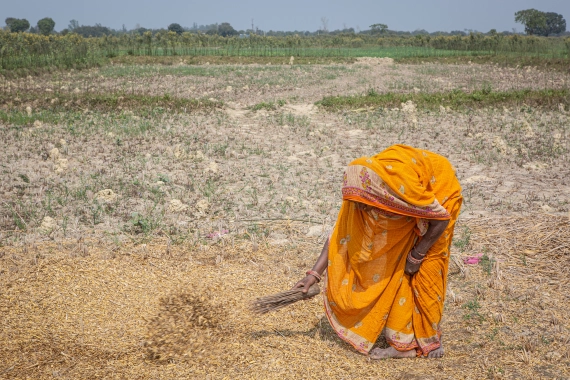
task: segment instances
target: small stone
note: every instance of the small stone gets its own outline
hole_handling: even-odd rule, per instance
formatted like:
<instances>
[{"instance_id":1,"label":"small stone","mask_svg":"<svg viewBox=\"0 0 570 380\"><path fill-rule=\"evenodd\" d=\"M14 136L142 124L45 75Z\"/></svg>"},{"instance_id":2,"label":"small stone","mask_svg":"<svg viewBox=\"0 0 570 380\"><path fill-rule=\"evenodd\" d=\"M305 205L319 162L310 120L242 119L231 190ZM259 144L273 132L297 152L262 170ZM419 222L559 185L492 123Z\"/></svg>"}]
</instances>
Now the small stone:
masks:
<instances>
[{"instance_id":1,"label":"small stone","mask_svg":"<svg viewBox=\"0 0 570 380\"><path fill-rule=\"evenodd\" d=\"M205 173L210 172L214 174L218 173L219 167L217 163L213 161L211 162L210 162L208 166L204 171Z\"/></svg>"},{"instance_id":2,"label":"small stone","mask_svg":"<svg viewBox=\"0 0 570 380\"><path fill-rule=\"evenodd\" d=\"M56 160L60 157L60 153L58 148L54 148L50 150L48 154L51 159L55 161Z\"/></svg>"},{"instance_id":3,"label":"small stone","mask_svg":"<svg viewBox=\"0 0 570 380\"><path fill-rule=\"evenodd\" d=\"M321 225L317 225L315 226L311 226L308 231L306 235L308 237L319 237L325 234L330 231L330 227L328 226Z\"/></svg>"},{"instance_id":4,"label":"small stone","mask_svg":"<svg viewBox=\"0 0 570 380\"><path fill-rule=\"evenodd\" d=\"M174 147L173 154L176 158L184 158L182 157L186 154L185 153L180 144L178 144Z\"/></svg>"},{"instance_id":5,"label":"small stone","mask_svg":"<svg viewBox=\"0 0 570 380\"><path fill-rule=\"evenodd\" d=\"M201 212L205 212L209 207L209 203L207 199L200 199L196 204L196 208Z\"/></svg>"},{"instance_id":6,"label":"small stone","mask_svg":"<svg viewBox=\"0 0 570 380\"><path fill-rule=\"evenodd\" d=\"M45 216L42 220L42 221L39 228L40 233L44 234L48 234L52 232L57 226L56 220L48 216Z\"/></svg>"},{"instance_id":7,"label":"small stone","mask_svg":"<svg viewBox=\"0 0 570 380\"><path fill-rule=\"evenodd\" d=\"M118 195L111 189L104 189L96 193L95 198L100 201L108 203L113 202L118 198Z\"/></svg>"},{"instance_id":8,"label":"small stone","mask_svg":"<svg viewBox=\"0 0 570 380\"><path fill-rule=\"evenodd\" d=\"M199 150L194 154L194 159L198 160L202 160L205 159L205 156L203 152Z\"/></svg>"},{"instance_id":9,"label":"small stone","mask_svg":"<svg viewBox=\"0 0 570 380\"><path fill-rule=\"evenodd\" d=\"M168 206L169 211L178 213L186 211L188 209L188 205L185 204L180 201L181 200L176 199L172 199L169 204L169 208Z\"/></svg>"},{"instance_id":10,"label":"small stone","mask_svg":"<svg viewBox=\"0 0 570 380\"><path fill-rule=\"evenodd\" d=\"M68 169L68 161L67 159L63 159L59 158L61 159L57 159L54 164L53 169L56 173L61 173Z\"/></svg>"}]
</instances>

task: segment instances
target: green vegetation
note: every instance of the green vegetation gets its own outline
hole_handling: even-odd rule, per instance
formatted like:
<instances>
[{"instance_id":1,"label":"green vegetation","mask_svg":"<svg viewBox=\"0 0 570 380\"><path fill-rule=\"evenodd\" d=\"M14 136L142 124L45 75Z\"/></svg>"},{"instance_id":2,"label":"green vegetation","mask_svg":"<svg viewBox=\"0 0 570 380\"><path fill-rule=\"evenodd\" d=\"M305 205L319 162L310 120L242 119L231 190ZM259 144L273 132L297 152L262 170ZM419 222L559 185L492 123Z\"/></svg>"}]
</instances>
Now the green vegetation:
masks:
<instances>
[{"instance_id":1,"label":"green vegetation","mask_svg":"<svg viewBox=\"0 0 570 380\"><path fill-rule=\"evenodd\" d=\"M264 109L269 111L278 109L278 108L283 106L287 103L286 102L285 100L278 100L275 102L262 102L258 103L251 107L251 111L256 111Z\"/></svg>"},{"instance_id":2,"label":"green vegetation","mask_svg":"<svg viewBox=\"0 0 570 380\"><path fill-rule=\"evenodd\" d=\"M481 306L477 298L473 300L469 301L463 306L467 311L465 315L464 314L464 319L468 320L473 319L479 319L477 320L482 321L484 320L484 316L483 316L478 312L481 308Z\"/></svg>"},{"instance_id":3,"label":"green vegetation","mask_svg":"<svg viewBox=\"0 0 570 380\"><path fill-rule=\"evenodd\" d=\"M222 107L223 103L207 99L176 98L166 94L159 96L125 94L121 93L86 93L72 94L66 93L56 94L51 100L44 95L30 92L18 95L19 103L24 104L33 102L38 109L49 109L55 112L59 111L66 112L73 111L94 110L104 112L126 109L133 111L151 111L157 109L186 112L201 110L211 110ZM11 123L28 125L38 118L29 117L22 112L8 112L0 111L0 120ZM14 100L14 95L0 92L0 105L7 105L18 110L18 106L13 104Z\"/></svg>"},{"instance_id":4,"label":"green vegetation","mask_svg":"<svg viewBox=\"0 0 570 380\"><path fill-rule=\"evenodd\" d=\"M403 103L411 101L419 108L431 110L437 110L441 107L449 107L453 109L468 108L480 108L494 106L521 106L540 107L556 109L559 104L570 105L570 89L515 90L496 92L488 87L472 92L465 92L461 90L454 90L449 92L427 93L386 93L380 94L371 88L365 95L349 96L338 96L326 97L315 103L329 110L338 110L372 108L391 108L398 107Z\"/></svg>"},{"instance_id":5,"label":"green vegetation","mask_svg":"<svg viewBox=\"0 0 570 380\"><path fill-rule=\"evenodd\" d=\"M196 57L274 57L285 58L278 63L288 63L288 57L295 56L295 64L300 63L298 58L310 58L306 62L327 58L381 57L426 59L436 57L504 57L508 58L531 57L569 60L570 39L498 34L491 35L473 34L466 36L439 36L419 35L408 37L384 35L346 34L339 35L268 37L252 35L247 38L236 37L224 24L220 25L225 36L182 32L173 23L171 31L163 31L153 34L149 31L142 34L123 34L119 36L108 36L85 38L73 33L49 37L38 34L0 32L0 72L21 69L33 69L50 67L67 68L78 68L102 65L109 58L125 56L173 56ZM47 33L51 24L48 19L43 19L42 28ZM71 25L73 31L83 27ZM18 23L13 19L10 25Z\"/></svg>"}]
</instances>

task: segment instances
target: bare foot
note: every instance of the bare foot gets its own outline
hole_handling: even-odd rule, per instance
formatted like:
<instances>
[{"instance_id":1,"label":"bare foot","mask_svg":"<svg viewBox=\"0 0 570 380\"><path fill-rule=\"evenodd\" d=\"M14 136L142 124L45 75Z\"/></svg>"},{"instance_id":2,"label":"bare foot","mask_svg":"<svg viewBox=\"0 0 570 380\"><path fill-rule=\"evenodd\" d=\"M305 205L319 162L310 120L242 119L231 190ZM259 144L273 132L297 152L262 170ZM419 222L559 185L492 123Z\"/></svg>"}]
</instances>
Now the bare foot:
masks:
<instances>
[{"instance_id":1,"label":"bare foot","mask_svg":"<svg viewBox=\"0 0 570 380\"><path fill-rule=\"evenodd\" d=\"M376 360L380 359L393 358L416 358L416 350L414 349L407 351L397 351L394 347L389 347L384 349L376 348L370 351L369 355L370 359Z\"/></svg>"},{"instance_id":2,"label":"bare foot","mask_svg":"<svg viewBox=\"0 0 570 380\"><path fill-rule=\"evenodd\" d=\"M433 350L429 352L427 357L430 358L442 358L444 355L444 349L442 344L438 349Z\"/></svg>"}]
</instances>

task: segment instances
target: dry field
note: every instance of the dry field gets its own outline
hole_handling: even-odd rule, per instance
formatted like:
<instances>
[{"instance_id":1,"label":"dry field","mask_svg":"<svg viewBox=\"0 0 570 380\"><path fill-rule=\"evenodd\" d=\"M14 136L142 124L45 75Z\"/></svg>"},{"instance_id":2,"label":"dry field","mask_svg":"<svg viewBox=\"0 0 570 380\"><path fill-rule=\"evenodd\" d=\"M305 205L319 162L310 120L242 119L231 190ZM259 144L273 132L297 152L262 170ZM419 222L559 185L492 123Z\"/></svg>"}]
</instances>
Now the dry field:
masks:
<instances>
[{"instance_id":1,"label":"dry field","mask_svg":"<svg viewBox=\"0 0 570 380\"><path fill-rule=\"evenodd\" d=\"M570 260L570 112L566 106L539 109L523 106L479 109L426 111L407 103L399 108L329 113L313 105L324 96L360 94L368 90L423 93L490 88L494 90L568 88L570 76L559 72L477 65L399 65L387 60L362 59L353 65L236 65L110 66L83 72L52 73L41 77L0 80L0 90L5 100L0 111L0 171L0 378L294 378L469 379L570 378L569 270ZM340 202L340 181L344 166L354 158L375 153L394 143L412 144L448 156L463 186L465 202L452 252L453 259L443 325L446 356L441 360L387 360L373 363L341 342L329 328L318 298L260 318L247 311L252 298L290 288L316 260L324 236L334 223ZM158 107L147 109L119 100L117 109L90 109L82 104L83 95L112 93L126 97L198 98L197 109ZM480 264L464 264L463 258L482 254Z\"/></svg>"}]
</instances>

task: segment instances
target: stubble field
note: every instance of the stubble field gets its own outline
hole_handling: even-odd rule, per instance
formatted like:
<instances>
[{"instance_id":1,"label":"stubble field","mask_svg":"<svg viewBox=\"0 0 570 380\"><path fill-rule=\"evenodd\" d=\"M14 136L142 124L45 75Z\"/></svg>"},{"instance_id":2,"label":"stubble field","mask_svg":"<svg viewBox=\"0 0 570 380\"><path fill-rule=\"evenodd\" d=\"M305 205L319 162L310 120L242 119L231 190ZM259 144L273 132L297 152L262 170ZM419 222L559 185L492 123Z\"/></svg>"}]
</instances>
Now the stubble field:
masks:
<instances>
[{"instance_id":1,"label":"stubble field","mask_svg":"<svg viewBox=\"0 0 570 380\"><path fill-rule=\"evenodd\" d=\"M187 65L178 59L173 65L113 65L87 71L56 72L39 77L0 80L0 137L4 144L0 156L0 354L0 378L381 378L392 379L569 378L570 337L567 319L570 252L569 189L570 115L567 103L536 107L522 103L480 108L456 108L443 104L435 109L424 109L411 102L394 107L330 111L314 104L326 96L359 95L369 91L424 94L481 90L496 91L568 89L570 74L535 68L512 68L489 65L396 64L388 59L360 59L352 64L308 65ZM452 250L453 257L443 325L446 356L441 360L389 360L372 363L339 340L326 322L320 299L304 302L270 315L254 316L248 310L250 300L291 287L312 265L340 207L340 184L344 166L356 157L375 154L395 142L421 147L447 156L457 170L465 201ZM479 264L464 264L464 258L480 255Z\"/></svg>"}]
</instances>

